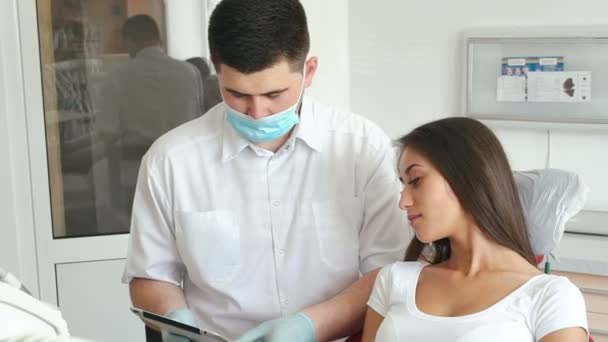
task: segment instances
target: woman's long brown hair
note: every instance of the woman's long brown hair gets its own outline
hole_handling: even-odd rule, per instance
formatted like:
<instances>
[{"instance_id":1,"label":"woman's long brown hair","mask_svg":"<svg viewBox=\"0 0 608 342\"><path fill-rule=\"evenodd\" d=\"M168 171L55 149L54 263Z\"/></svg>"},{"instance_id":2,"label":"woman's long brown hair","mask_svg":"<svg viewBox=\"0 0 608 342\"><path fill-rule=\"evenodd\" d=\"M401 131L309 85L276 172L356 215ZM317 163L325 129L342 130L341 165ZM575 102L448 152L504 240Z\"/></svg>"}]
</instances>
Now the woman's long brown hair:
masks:
<instances>
[{"instance_id":1,"label":"woman's long brown hair","mask_svg":"<svg viewBox=\"0 0 608 342\"><path fill-rule=\"evenodd\" d=\"M398 140L402 149L409 148L424 156L441 174L449 184L464 209L473 219L477 225L491 240L516 252L534 266L534 257L529 238L525 217L519 196L508 160L500 142L490 129L478 121L470 118L452 117L431 122L415 129ZM406 252L405 261L415 261L424 256L433 264L448 260L451 254L450 240L446 238L434 241L432 250L425 249L426 245L414 237Z\"/></svg>"}]
</instances>

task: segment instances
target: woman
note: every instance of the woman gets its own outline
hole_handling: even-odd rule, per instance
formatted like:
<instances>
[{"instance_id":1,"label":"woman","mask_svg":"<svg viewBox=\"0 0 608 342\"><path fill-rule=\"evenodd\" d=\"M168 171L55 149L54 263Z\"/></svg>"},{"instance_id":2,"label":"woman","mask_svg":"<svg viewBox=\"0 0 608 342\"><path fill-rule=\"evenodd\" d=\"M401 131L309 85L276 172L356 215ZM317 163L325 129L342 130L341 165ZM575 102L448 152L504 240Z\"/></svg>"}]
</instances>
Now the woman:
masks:
<instances>
[{"instance_id":1,"label":"woman","mask_svg":"<svg viewBox=\"0 0 608 342\"><path fill-rule=\"evenodd\" d=\"M405 261L384 267L380 272L368 304L363 341L538 341L545 342L568 341L587 341L587 325L584 300L580 291L564 277L542 274L535 266L522 207L507 158L497 138L487 127L475 120L467 118L448 118L423 125L399 140L403 148L399 163L399 176L404 185L399 206L407 215L416 235L407 250Z\"/></svg>"}]
</instances>

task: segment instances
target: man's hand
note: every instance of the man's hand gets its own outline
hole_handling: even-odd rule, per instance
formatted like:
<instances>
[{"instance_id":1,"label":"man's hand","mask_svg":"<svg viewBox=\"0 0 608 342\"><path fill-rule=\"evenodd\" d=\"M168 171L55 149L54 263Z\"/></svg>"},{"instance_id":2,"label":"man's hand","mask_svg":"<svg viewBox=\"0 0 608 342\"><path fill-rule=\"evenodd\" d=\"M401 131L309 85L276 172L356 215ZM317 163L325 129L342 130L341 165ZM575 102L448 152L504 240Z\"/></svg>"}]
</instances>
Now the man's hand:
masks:
<instances>
[{"instance_id":1,"label":"man's hand","mask_svg":"<svg viewBox=\"0 0 608 342\"><path fill-rule=\"evenodd\" d=\"M182 308L171 311L164 316L178 322L179 322L193 326L197 326L191 311L186 308ZM163 342L190 342L191 340L186 337L173 334L165 330L161 330Z\"/></svg>"},{"instance_id":2,"label":"man's hand","mask_svg":"<svg viewBox=\"0 0 608 342\"><path fill-rule=\"evenodd\" d=\"M282 342L286 341L299 342L315 342L315 331L313 323L309 317L300 312L293 315L280 318L264 322L257 327L250 330L234 341L237 342Z\"/></svg>"}]
</instances>

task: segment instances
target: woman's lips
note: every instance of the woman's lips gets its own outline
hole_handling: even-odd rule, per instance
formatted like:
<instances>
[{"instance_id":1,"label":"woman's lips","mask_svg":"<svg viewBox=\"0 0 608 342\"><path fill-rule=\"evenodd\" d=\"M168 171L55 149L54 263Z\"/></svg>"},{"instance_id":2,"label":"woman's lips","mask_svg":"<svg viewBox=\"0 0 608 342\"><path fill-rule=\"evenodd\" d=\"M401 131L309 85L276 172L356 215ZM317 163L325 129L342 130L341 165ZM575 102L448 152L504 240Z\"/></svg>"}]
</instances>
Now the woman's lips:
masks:
<instances>
[{"instance_id":1,"label":"woman's lips","mask_svg":"<svg viewBox=\"0 0 608 342\"><path fill-rule=\"evenodd\" d=\"M409 223L414 223L416 220L422 216L421 214L417 214L415 215L408 215L408 220L411 222Z\"/></svg>"}]
</instances>

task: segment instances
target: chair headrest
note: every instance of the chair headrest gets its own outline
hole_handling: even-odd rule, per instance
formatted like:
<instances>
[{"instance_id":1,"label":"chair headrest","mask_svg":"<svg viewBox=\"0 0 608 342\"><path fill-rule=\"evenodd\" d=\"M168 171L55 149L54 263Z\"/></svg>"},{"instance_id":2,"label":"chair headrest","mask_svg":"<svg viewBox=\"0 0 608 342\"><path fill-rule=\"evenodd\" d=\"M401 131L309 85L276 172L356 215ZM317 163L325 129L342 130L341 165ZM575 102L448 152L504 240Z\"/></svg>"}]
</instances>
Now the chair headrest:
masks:
<instances>
[{"instance_id":1,"label":"chair headrest","mask_svg":"<svg viewBox=\"0 0 608 342\"><path fill-rule=\"evenodd\" d=\"M530 241L535 255L542 255L551 253L559 244L564 232L566 223L584 207L589 189L583 182L580 176L575 173L557 169L544 169L519 172L514 172L514 176L528 225Z\"/></svg>"}]
</instances>

